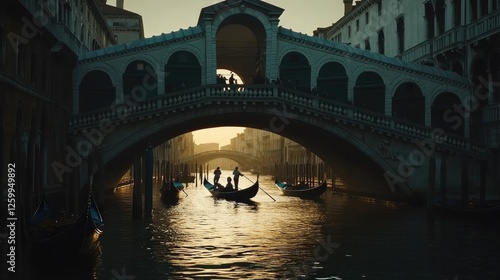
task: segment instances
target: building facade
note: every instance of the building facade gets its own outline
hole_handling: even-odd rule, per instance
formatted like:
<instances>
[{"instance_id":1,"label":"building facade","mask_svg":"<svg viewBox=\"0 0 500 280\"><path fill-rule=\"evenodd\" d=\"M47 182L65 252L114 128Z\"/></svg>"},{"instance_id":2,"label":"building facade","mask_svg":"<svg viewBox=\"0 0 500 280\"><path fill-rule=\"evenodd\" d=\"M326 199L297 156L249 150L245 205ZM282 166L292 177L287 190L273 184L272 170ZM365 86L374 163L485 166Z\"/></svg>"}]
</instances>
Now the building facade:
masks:
<instances>
[{"instance_id":1,"label":"building facade","mask_svg":"<svg viewBox=\"0 0 500 280\"><path fill-rule=\"evenodd\" d=\"M61 168L60 163L70 162L73 167L79 164L79 158L66 158L62 155L69 149L66 135L71 112L73 71L80 53L108 46L114 43L114 39L99 9L100 3L90 0L66 1L44 0L46 1L25 0L21 1L0 1L0 95L2 99L0 106L0 117L1 121L0 132L0 179L2 187L2 202L7 192L8 182L7 165L12 164L15 168L15 181L16 200L22 207L21 220L30 216L39 200L42 189L49 195L53 193L72 195L68 188L69 176L58 177L52 168Z\"/></svg>"},{"instance_id":2,"label":"building facade","mask_svg":"<svg viewBox=\"0 0 500 280\"><path fill-rule=\"evenodd\" d=\"M123 5L125 1L121 0L122 1L117 1L117 7L105 4L102 5L102 12L107 22L107 23L115 37L117 44L121 44L135 41L137 40L144 39L144 29L143 25L142 16L138 14L124 9Z\"/></svg>"}]
</instances>

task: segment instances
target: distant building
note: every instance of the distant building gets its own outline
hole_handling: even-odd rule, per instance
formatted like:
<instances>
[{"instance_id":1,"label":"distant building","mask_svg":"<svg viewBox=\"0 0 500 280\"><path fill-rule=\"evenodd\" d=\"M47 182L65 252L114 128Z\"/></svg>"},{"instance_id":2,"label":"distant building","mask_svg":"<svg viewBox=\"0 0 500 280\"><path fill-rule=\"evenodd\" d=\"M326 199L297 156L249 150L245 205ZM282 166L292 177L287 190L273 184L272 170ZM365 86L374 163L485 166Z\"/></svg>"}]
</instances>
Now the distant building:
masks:
<instances>
[{"instance_id":1,"label":"distant building","mask_svg":"<svg viewBox=\"0 0 500 280\"><path fill-rule=\"evenodd\" d=\"M144 29L142 17L141 15L128 11L123 8L123 0L118 0L116 7L109 5L102 5L102 12L107 22L115 37L117 44L121 44L130 42L142 39L144 39Z\"/></svg>"},{"instance_id":2,"label":"distant building","mask_svg":"<svg viewBox=\"0 0 500 280\"><path fill-rule=\"evenodd\" d=\"M467 109L462 114L471 121L471 138L481 141L498 150L500 145L500 117L497 113L500 107L500 0L432 0L422 1L388 0L370 0L356 1L344 0L345 15L331 26L319 28L314 32L315 36L326 38L372 52L374 52L455 72L461 75L471 83L471 100L463 100Z\"/></svg>"}]
</instances>

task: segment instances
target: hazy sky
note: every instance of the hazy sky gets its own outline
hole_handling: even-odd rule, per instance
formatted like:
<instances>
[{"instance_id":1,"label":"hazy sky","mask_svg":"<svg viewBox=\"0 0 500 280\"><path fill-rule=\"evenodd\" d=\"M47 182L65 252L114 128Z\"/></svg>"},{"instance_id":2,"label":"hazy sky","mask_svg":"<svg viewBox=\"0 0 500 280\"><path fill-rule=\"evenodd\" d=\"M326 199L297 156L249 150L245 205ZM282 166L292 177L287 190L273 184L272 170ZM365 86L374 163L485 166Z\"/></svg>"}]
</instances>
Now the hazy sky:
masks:
<instances>
[{"instance_id":1,"label":"hazy sky","mask_svg":"<svg viewBox=\"0 0 500 280\"><path fill-rule=\"evenodd\" d=\"M149 37L163 33L167 33L191 26L196 26L201 9L203 8L224 1L206 0L124 0L124 7L125 9L142 15L145 29L145 36ZM314 30L320 27L326 27L337 21L343 14L344 9L342 0L269 0L263 1L282 8L285 10L280 18L280 25L298 32L312 35ZM108 0L108 4L115 5L116 0Z\"/></svg>"},{"instance_id":2,"label":"hazy sky","mask_svg":"<svg viewBox=\"0 0 500 280\"><path fill-rule=\"evenodd\" d=\"M145 30L145 37L149 37L163 33L168 33L193 26L196 26L201 9L223 1L205 0L124 0L124 9L140 14L142 16ZM267 3L283 8L285 12L281 15L279 25L305 34L312 35L314 30L320 27L326 27L337 21L343 14L343 2L340 0L266 0ZM218 143L222 146L230 143L230 139L234 137L239 133L243 132L244 128L238 127L218 129L206 129L193 132L195 144L208 143ZM116 0L108 0L108 5L115 5Z\"/></svg>"}]
</instances>

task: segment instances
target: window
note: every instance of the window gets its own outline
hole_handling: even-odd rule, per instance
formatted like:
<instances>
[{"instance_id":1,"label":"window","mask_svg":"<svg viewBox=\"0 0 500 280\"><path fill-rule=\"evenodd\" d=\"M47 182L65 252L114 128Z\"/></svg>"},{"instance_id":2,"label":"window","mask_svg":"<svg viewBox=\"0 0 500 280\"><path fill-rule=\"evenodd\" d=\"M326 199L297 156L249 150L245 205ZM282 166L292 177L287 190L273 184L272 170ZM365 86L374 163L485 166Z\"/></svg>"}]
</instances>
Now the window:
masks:
<instances>
[{"instance_id":1,"label":"window","mask_svg":"<svg viewBox=\"0 0 500 280\"><path fill-rule=\"evenodd\" d=\"M356 21L356 32L360 31L359 30L359 17Z\"/></svg>"},{"instance_id":2,"label":"window","mask_svg":"<svg viewBox=\"0 0 500 280\"><path fill-rule=\"evenodd\" d=\"M364 42L365 46L365 50L366 50L370 51L371 49L370 43L368 37L367 40L366 38Z\"/></svg>"},{"instance_id":3,"label":"window","mask_svg":"<svg viewBox=\"0 0 500 280\"><path fill-rule=\"evenodd\" d=\"M348 26L348 38L351 38L351 26Z\"/></svg>"},{"instance_id":4,"label":"window","mask_svg":"<svg viewBox=\"0 0 500 280\"><path fill-rule=\"evenodd\" d=\"M427 38L430 39L434 37L434 8L431 2L427 2L425 5L425 16L427 23Z\"/></svg>"},{"instance_id":5,"label":"window","mask_svg":"<svg viewBox=\"0 0 500 280\"><path fill-rule=\"evenodd\" d=\"M436 7L435 7L437 26L437 30L438 34L440 34L444 33L445 29L445 12L446 4L445 6L444 0L440 0L436 1Z\"/></svg>"},{"instance_id":6,"label":"window","mask_svg":"<svg viewBox=\"0 0 500 280\"><path fill-rule=\"evenodd\" d=\"M382 14L382 0L380 0L377 4L378 16L381 16Z\"/></svg>"},{"instance_id":7,"label":"window","mask_svg":"<svg viewBox=\"0 0 500 280\"><path fill-rule=\"evenodd\" d=\"M365 15L365 23L368 24L369 22L369 12L366 12Z\"/></svg>"},{"instance_id":8,"label":"window","mask_svg":"<svg viewBox=\"0 0 500 280\"><path fill-rule=\"evenodd\" d=\"M37 77L37 56L35 51L33 51L31 52L30 65L30 80L31 84L36 85Z\"/></svg>"},{"instance_id":9,"label":"window","mask_svg":"<svg viewBox=\"0 0 500 280\"><path fill-rule=\"evenodd\" d=\"M454 26L459 26L462 24L461 21L462 14L461 11L461 1L463 0L454 0Z\"/></svg>"},{"instance_id":10,"label":"window","mask_svg":"<svg viewBox=\"0 0 500 280\"><path fill-rule=\"evenodd\" d=\"M405 30L404 21L404 17L400 16L396 21L397 29L398 47L398 53L401 54L403 53L405 48L404 49Z\"/></svg>"},{"instance_id":11,"label":"window","mask_svg":"<svg viewBox=\"0 0 500 280\"><path fill-rule=\"evenodd\" d=\"M472 21L477 20L478 12L478 5L477 0L470 0L471 10L471 19Z\"/></svg>"},{"instance_id":12,"label":"window","mask_svg":"<svg viewBox=\"0 0 500 280\"><path fill-rule=\"evenodd\" d=\"M384 54L385 52L385 38L383 30L379 30L378 33L378 49L380 54Z\"/></svg>"},{"instance_id":13,"label":"window","mask_svg":"<svg viewBox=\"0 0 500 280\"><path fill-rule=\"evenodd\" d=\"M487 15L489 11L488 10L488 2L491 0L481 0L481 16L483 16Z\"/></svg>"}]
</instances>

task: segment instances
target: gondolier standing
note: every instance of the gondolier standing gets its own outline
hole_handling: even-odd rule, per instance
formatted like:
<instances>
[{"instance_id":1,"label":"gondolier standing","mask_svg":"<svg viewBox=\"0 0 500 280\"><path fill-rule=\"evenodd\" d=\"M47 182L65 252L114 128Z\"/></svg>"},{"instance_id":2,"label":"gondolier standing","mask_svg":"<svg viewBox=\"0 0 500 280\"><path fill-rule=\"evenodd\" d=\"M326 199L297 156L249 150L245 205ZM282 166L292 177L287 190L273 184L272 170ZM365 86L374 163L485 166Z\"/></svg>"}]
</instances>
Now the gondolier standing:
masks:
<instances>
[{"instance_id":1,"label":"gondolier standing","mask_svg":"<svg viewBox=\"0 0 500 280\"><path fill-rule=\"evenodd\" d=\"M217 167L214 171L214 185L218 185L216 184L218 183L222 172L221 173L220 167Z\"/></svg>"},{"instance_id":2,"label":"gondolier standing","mask_svg":"<svg viewBox=\"0 0 500 280\"><path fill-rule=\"evenodd\" d=\"M233 170L233 175L234 187L237 192L238 189L239 178L240 176L244 176L238 169L238 167L235 167L234 172Z\"/></svg>"}]
</instances>

